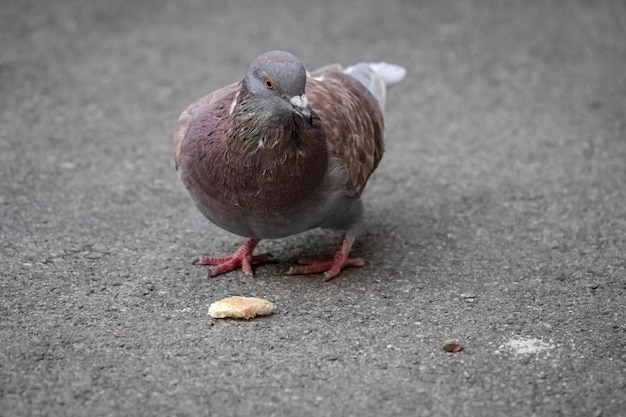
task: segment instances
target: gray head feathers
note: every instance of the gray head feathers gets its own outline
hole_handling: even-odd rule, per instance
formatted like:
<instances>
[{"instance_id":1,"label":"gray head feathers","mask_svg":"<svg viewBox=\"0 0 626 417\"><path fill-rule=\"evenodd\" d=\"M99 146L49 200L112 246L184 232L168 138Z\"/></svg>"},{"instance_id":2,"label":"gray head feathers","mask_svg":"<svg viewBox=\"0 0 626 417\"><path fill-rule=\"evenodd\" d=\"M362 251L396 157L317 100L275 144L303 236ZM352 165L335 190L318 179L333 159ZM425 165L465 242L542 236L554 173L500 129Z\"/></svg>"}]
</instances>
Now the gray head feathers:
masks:
<instances>
[{"instance_id":1,"label":"gray head feathers","mask_svg":"<svg viewBox=\"0 0 626 417\"><path fill-rule=\"evenodd\" d=\"M280 51L270 51L259 56L252 63L243 81L243 86L249 96L241 99L254 103L262 103L262 106L254 106L267 110L257 115L262 119L285 119L295 113L308 120L310 119L310 111L308 107L308 101L305 95L306 79L306 70L298 58L288 52Z\"/></svg>"},{"instance_id":2,"label":"gray head feathers","mask_svg":"<svg viewBox=\"0 0 626 417\"><path fill-rule=\"evenodd\" d=\"M303 94L305 89L306 79L306 71L303 65L298 58L288 52L280 51L272 51L263 54L256 58L250 66L244 81L252 92L259 93L267 89L269 89L290 97Z\"/></svg>"}]
</instances>

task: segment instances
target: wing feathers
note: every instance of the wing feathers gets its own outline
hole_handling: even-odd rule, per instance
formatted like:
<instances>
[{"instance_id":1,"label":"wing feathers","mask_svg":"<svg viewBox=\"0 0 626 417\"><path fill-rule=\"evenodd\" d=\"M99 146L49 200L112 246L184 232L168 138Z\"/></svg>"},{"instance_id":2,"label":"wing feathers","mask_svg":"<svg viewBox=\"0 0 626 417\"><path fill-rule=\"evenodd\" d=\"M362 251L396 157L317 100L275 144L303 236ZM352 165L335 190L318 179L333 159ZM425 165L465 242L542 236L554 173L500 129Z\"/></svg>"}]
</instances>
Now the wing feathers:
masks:
<instances>
[{"instance_id":1,"label":"wing feathers","mask_svg":"<svg viewBox=\"0 0 626 417\"><path fill-rule=\"evenodd\" d=\"M383 153L383 118L382 111L377 101L365 87L353 78L341 72L333 71L318 73L320 80L310 77L307 81L307 93L311 107L320 117L327 141L330 153L345 164L348 175L348 182L346 186L346 194L356 196L360 195L370 175L378 165Z\"/></svg>"}]
</instances>

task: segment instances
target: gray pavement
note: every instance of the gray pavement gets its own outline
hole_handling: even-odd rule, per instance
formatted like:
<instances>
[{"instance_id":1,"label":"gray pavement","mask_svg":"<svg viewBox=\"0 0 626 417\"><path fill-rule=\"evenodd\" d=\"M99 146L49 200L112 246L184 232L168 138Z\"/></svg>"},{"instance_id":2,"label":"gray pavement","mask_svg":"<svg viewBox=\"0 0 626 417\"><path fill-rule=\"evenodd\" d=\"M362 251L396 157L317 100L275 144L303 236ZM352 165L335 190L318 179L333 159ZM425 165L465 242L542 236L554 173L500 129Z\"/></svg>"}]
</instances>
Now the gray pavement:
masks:
<instances>
[{"instance_id":1,"label":"gray pavement","mask_svg":"<svg viewBox=\"0 0 626 417\"><path fill-rule=\"evenodd\" d=\"M617 416L626 411L626 7L624 1L422 2L408 0L331 2L249 0L209 1L8 1L0 9L0 414L8 416L189 416ZM180 110L200 96L242 76L253 57L269 49L286 49L298 55L309 69L333 62L384 60L407 66L409 77L388 96L386 155L364 194L368 221L352 252L368 259L365 268L348 270L326 284L318 277L287 277L282 275L301 253L326 254L333 251L340 236L321 230L259 245L274 254L275 262L258 268L254 279L235 273L213 279L191 262L197 254L231 252L242 240L211 225L196 210L179 183L172 162L169 137ZM206 316L209 303L229 295L263 296L277 305L274 316L249 322L213 321ZM465 346L460 353L444 353L443 345L453 339Z\"/></svg>"}]
</instances>

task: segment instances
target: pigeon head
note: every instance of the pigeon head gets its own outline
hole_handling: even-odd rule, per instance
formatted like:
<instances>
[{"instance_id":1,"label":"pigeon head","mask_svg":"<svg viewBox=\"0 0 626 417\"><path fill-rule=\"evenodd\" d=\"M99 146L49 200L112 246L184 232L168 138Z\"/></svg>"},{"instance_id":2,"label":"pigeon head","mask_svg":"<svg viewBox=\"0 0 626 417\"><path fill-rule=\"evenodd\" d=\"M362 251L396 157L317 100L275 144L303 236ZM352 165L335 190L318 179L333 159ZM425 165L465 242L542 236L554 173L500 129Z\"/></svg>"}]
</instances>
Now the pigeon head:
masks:
<instances>
[{"instance_id":1,"label":"pigeon head","mask_svg":"<svg viewBox=\"0 0 626 417\"><path fill-rule=\"evenodd\" d=\"M305 92L306 80L306 70L298 58L288 52L280 51L271 51L261 55L253 61L243 81L243 87L247 93L247 98L252 104L248 111L261 121L272 120L285 120L297 114L311 124L311 113Z\"/></svg>"}]
</instances>

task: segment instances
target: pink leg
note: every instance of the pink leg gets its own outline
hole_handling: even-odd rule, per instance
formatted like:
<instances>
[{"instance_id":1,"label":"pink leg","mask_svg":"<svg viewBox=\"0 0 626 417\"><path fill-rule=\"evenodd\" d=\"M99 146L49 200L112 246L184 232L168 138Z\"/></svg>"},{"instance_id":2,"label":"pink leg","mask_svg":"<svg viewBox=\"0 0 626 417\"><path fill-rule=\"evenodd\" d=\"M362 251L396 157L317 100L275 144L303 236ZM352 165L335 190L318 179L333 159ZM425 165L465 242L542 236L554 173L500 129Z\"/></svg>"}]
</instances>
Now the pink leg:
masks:
<instances>
[{"instance_id":1,"label":"pink leg","mask_svg":"<svg viewBox=\"0 0 626 417\"><path fill-rule=\"evenodd\" d=\"M332 259L328 260L305 258L299 260L300 265L293 266L288 270L287 275L299 275L314 274L324 272L324 276L323 281L327 281L337 276L344 267L349 266L355 266L360 267L365 264L363 257L355 258L349 258L349 253L356 237L348 232L343 237L341 246L336 252Z\"/></svg>"},{"instance_id":2,"label":"pink leg","mask_svg":"<svg viewBox=\"0 0 626 417\"><path fill-rule=\"evenodd\" d=\"M245 275L254 276L251 265L265 262L272 256L268 253L257 255L252 254L254 249L260 240L250 238L245 241L232 255L223 257L217 257L206 255L201 255L194 263L194 264L211 266L209 275L212 277L235 270L240 267Z\"/></svg>"}]
</instances>

